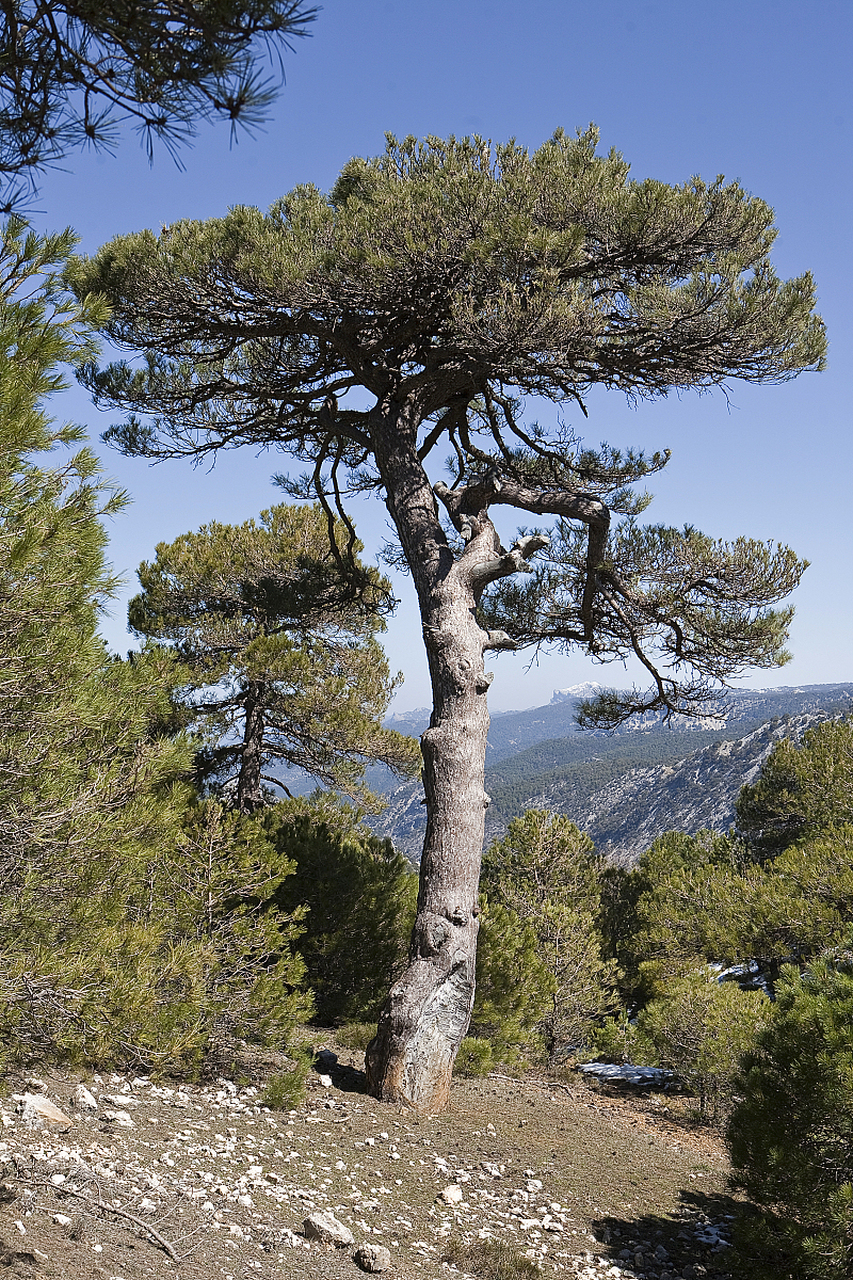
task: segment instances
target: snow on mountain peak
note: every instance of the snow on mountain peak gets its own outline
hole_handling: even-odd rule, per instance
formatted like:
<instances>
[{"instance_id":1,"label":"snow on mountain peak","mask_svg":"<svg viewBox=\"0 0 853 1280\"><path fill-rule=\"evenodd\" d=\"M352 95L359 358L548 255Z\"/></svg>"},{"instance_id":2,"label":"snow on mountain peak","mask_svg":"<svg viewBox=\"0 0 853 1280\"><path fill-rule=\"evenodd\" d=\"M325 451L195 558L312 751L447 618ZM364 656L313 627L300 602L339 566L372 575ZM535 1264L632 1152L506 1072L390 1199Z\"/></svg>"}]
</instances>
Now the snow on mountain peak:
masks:
<instances>
[{"instance_id":1,"label":"snow on mountain peak","mask_svg":"<svg viewBox=\"0 0 853 1280\"><path fill-rule=\"evenodd\" d=\"M587 681L562 689L554 690L551 700L551 704L573 700L593 697L604 690L604 686L595 682Z\"/></svg>"}]
</instances>

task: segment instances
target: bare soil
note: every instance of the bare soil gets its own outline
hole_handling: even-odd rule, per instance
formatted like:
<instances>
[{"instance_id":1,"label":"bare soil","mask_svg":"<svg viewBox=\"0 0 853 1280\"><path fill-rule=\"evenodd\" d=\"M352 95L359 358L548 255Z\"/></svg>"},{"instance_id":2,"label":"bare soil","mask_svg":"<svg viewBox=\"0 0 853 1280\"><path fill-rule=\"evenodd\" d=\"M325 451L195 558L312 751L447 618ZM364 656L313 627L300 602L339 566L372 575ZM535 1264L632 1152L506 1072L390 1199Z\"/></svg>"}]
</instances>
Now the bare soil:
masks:
<instances>
[{"instance_id":1,"label":"bare soil","mask_svg":"<svg viewBox=\"0 0 853 1280\"><path fill-rule=\"evenodd\" d=\"M388 1247L393 1280L445 1280L460 1273L444 1260L449 1240L499 1239L537 1261L544 1275L666 1278L727 1275L726 1233L733 1204L726 1192L726 1158L717 1138L694 1128L661 1096L612 1097L581 1078L564 1082L499 1076L456 1082L447 1111L425 1118L377 1103L365 1094L358 1054L338 1047L331 1035L314 1042L339 1056L312 1075L305 1103L287 1113L262 1106L263 1070L249 1083L224 1080L197 1086L119 1074L85 1076L53 1071L5 1082L7 1093L0 1101L0 1267L19 1280L147 1280L151 1277L229 1280L351 1280L360 1274L352 1253L364 1240ZM315 1210L328 1210L353 1233L355 1244L341 1249L305 1239L303 1223ZM27 1123L23 1094L46 1095L67 1115L68 1123ZM97 1111L87 1110L73 1101L81 1079L97 1100Z\"/></svg>"}]
</instances>

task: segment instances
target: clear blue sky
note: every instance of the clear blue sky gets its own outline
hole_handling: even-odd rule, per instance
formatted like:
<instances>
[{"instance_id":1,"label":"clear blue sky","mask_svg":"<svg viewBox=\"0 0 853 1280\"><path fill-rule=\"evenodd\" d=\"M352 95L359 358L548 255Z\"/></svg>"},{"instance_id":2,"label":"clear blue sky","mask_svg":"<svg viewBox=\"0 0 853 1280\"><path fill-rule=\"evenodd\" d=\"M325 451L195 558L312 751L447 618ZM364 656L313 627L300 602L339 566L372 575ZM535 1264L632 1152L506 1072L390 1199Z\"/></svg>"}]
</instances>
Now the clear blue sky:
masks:
<instances>
[{"instance_id":1,"label":"clear blue sky","mask_svg":"<svg viewBox=\"0 0 853 1280\"><path fill-rule=\"evenodd\" d=\"M616 395L595 396L584 431L590 441L673 449L671 467L657 479L649 520L694 524L717 537L749 536L786 542L812 563L797 596L791 666L746 680L752 686L853 680L853 433L851 429L851 126L850 67L853 62L853 7L848 0L717 0L711 5L672 0L527 0L526 4L494 0L326 0L312 32L286 60L287 82L266 132L231 149L226 128L206 129L178 172L164 151L150 169L133 133L125 139L117 158L74 155L44 182L36 223L45 228L74 225L88 253L116 234L221 213L236 203L266 206L297 183L311 181L326 190L350 156L380 153L385 134L471 134L537 147L557 127L600 126L603 146L622 150L635 176L678 182L696 174L736 179L774 206L780 231L774 258L782 276L813 270L830 339L829 370L781 387L733 386L730 404L720 395L674 397L633 411ZM155 545L210 520L240 522L281 497L268 478L284 464L280 455L225 454L211 473L170 462L154 468L104 450L106 468L130 490L135 505L111 526L110 557L129 585L104 633L115 650L129 647L123 611L139 561L152 556ZM619 685L631 680L620 668L593 667L581 656L544 659L528 672L526 658L500 655L491 697L496 710L541 704L558 688L589 678ZM385 639L391 662L407 676L397 706L426 706L430 697L410 585L402 581L403 601ZM97 435L108 423L78 390L62 408ZM360 533L370 549L384 537L384 509L378 504L358 515Z\"/></svg>"}]
</instances>

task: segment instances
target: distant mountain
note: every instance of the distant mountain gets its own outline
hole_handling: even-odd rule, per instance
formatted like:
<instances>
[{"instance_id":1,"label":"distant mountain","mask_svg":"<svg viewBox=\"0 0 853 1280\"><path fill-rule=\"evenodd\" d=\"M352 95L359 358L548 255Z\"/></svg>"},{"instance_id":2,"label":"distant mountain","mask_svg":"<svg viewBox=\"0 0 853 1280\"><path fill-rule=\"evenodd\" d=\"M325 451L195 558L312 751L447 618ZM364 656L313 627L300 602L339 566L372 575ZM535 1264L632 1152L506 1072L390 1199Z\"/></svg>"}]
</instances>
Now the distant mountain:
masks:
<instances>
[{"instance_id":1,"label":"distant mountain","mask_svg":"<svg viewBox=\"0 0 853 1280\"><path fill-rule=\"evenodd\" d=\"M721 704L722 719L682 719L664 726L659 716L640 717L612 733L579 731L573 717L579 700L595 692L585 685L559 691L547 706L496 716L490 728L486 788L492 802L487 813L487 841L501 834L511 818L534 806L564 813L590 834L600 851L620 860L632 860L666 830L728 829L733 820L735 801L742 785L755 777L773 744L783 736L799 736L810 723L851 710L853 683L733 692ZM384 770L371 771L371 785L388 795L388 807L372 824L379 833L389 835L414 862L420 854L425 817L420 783L397 784ZM415 715L396 719L393 727L409 732L417 730Z\"/></svg>"}]
</instances>

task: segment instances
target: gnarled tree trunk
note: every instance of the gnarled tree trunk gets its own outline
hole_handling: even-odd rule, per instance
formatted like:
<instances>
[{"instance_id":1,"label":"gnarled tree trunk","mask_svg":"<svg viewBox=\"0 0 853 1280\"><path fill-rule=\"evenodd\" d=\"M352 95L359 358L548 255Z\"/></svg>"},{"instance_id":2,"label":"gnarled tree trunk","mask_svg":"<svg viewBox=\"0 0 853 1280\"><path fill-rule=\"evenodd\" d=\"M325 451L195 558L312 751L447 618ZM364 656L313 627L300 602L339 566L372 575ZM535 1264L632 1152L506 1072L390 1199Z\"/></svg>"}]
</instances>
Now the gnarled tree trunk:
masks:
<instances>
[{"instance_id":1,"label":"gnarled tree trunk","mask_svg":"<svg viewBox=\"0 0 853 1280\"><path fill-rule=\"evenodd\" d=\"M398 437L377 447L388 503L415 579L432 682L433 710L430 725L421 738L427 825L420 871L420 891L408 967L391 991L366 1057L369 1088L376 1096L426 1112L439 1111L447 1101L454 1058L469 1024L474 999L479 880L487 799L484 789L486 744L489 722L486 695L492 677L484 672L483 657L492 637L475 620L476 603L485 582L500 575L505 556L485 512L473 523L464 552L455 559L442 529L432 489L413 449Z\"/></svg>"}]
</instances>

